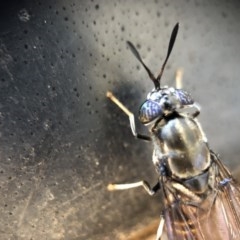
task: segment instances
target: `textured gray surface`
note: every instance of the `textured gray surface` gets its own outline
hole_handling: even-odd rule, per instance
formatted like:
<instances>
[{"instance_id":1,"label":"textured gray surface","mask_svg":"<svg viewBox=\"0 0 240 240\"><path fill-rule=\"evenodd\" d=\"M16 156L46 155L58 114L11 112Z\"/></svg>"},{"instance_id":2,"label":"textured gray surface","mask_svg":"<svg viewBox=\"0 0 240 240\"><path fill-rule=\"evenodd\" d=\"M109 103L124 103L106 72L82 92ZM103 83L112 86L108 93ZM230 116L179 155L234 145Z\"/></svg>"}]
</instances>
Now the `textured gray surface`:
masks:
<instances>
[{"instance_id":1,"label":"textured gray surface","mask_svg":"<svg viewBox=\"0 0 240 240\"><path fill-rule=\"evenodd\" d=\"M144 101L146 93L153 87L146 73L126 46L125 41L130 40L136 45L146 63L154 72L158 72L165 56L169 38L172 28L176 22L180 22L180 31L162 80L164 84L173 85L175 71L179 66L184 69L184 86L202 106L200 119L213 149L220 153L225 162L232 168L238 166L239 158L240 98L239 69L240 55L240 36L239 1L170 1L88 1L19 1L1 6L0 23L0 181L0 239L113 239L112 234L125 230L160 214L160 207L158 197L152 199L142 189L110 193L106 191L106 185L110 182L123 182L137 180L144 178L154 183L156 177L151 161L151 145L134 139L128 126L128 119L120 110L105 97L106 90L111 90L132 110L137 114L138 106Z\"/></svg>"}]
</instances>

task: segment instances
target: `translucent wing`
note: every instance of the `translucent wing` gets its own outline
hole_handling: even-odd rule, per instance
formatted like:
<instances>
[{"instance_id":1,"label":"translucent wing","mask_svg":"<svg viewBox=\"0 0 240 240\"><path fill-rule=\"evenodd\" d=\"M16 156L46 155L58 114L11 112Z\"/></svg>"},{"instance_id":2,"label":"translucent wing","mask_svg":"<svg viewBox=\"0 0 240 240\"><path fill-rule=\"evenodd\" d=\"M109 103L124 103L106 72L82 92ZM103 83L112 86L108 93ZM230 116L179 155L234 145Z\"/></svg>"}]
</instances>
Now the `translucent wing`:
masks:
<instances>
[{"instance_id":1,"label":"translucent wing","mask_svg":"<svg viewBox=\"0 0 240 240\"><path fill-rule=\"evenodd\" d=\"M197 208L194 206L186 205L182 203L178 202L179 203L172 204L170 208L165 209L164 213L165 221L165 225L164 232L165 230L167 237L168 235L168 240L184 240L201 239L201 240L205 239L201 230L199 227L198 221L196 215L197 217Z\"/></svg>"},{"instance_id":2,"label":"translucent wing","mask_svg":"<svg viewBox=\"0 0 240 240\"><path fill-rule=\"evenodd\" d=\"M201 199L197 197L193 192L191 197L191 192L187 192L187 189L183 186L181 191L174 189L174 181L168 179L163 185L164 204L165 208L163 212L164 217L165 221L164 231L163 235L167 235L167 240L192 240L194 239L199 240L203 240L205 239L202 227L200 221L202 216L207 216L207 208L202 208L200 205ZM210 205L210 201L208 200L204 203ZM182 186L179 182L178 184Z\"/></svg>"},{"instance_id":3,"label":"translucent wing","mask_svg":"<svg viewBox=\"0 0 240 240\"><path fill-rule=\"evenodd\" d=\"M215 153L211 152L211 155L213 162L212 170L214 173L209 181L213 181L213 186L199 202L197 202L188 195L184 194L184 191L172 191L173 181L169 180L163 184L165 208L163 212L165 223L164 229L165 233L162 235L167 235L169 240L229 240L240 239L240 186L232 177Z\"/></svg>"},{"instance_id":4,"label":"translucent wing","mask_svg":"<svg viewBox=\"0 0 240 240\"><path fill-rule=\"evenodd\" d=\"M218 183L219 189L217 199L216 197L216 202L219 202L219 208L220 206L223 214L224 214L225 220L228 230L229 235L229 239L240 239L240 187L239 183L237 183L228 170L223 164L216 154L213 152L211 152L212 158L215 161L219 171L219 175L215 178Z\"/></svg>"}]
</instances>

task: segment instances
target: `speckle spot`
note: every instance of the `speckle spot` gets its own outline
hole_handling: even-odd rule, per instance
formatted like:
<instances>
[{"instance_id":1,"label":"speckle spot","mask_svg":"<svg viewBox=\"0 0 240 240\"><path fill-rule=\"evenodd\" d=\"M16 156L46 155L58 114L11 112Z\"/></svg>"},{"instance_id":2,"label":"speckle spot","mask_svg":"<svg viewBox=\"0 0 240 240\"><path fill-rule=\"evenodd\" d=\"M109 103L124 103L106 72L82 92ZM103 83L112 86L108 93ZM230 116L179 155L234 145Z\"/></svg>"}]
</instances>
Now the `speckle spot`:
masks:
<instances>
[{"instance_id":1,"label":"speckle spot","mask_svg":"<svg viewBox=\"0 0 240 240\"><path fill-rule=\"evenodd\" d=\"M25 22L29 21L31 16L30 15L26 9L24 8L20 10L18 14L19 19L24 22Z\"/></svg>"}]
</instances>

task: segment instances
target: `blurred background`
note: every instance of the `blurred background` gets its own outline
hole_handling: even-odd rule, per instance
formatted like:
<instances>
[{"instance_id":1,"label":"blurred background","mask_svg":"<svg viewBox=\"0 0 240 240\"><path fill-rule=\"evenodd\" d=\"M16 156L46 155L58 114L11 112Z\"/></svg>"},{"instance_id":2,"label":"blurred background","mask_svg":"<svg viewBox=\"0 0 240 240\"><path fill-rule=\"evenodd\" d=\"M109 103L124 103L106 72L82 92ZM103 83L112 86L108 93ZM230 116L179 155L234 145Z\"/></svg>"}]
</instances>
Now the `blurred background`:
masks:
<instances>
[{"instance_id":1,"label":"blurred background","mask_svg":"<svg viewBox=\"0 0 240 240\"><path fill-rule=\"evenodd\" d=\"M200 119L211 146L232 170L239 166L240 90L240 47L240 2L232 0L198 1L189 0L167 1L160 0L150 1L118 1L112 0L70 1L29 1L6 1L0 5L0 197L0 239L18 240L35 239L95 239L133 239L132 235L135 230L140 232L136 239L146 239L148 234L156 232L161 209L160 196L150 197L142 188L127 191L107 192L106 185L111 182L131 182L146 179L153 185L158 179L151 161L152 147L149 143L134 139L130 130L127 116L105 96L107 90L111 90L137 116L139 107L153 86L145 71L126 46L127 39L135 44L145 62L154 73L158 73L165 57L171 31L176 22L180 23L179 33L162 79L164 85L174 86L175 71L180 67L184 69L183 85L202 106ZM138 130L146 134L146 129L137 122Z\"/></svg>"}]
</instances>

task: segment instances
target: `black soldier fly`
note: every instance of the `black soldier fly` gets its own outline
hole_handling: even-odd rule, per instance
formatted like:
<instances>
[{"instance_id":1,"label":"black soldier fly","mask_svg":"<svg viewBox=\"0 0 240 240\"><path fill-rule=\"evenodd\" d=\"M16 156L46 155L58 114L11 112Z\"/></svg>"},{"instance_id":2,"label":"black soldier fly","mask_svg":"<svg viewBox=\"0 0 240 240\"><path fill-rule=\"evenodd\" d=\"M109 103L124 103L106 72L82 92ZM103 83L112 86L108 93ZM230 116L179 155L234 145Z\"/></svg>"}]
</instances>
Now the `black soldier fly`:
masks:
<instances>
[{"instance_id":1,"label":"black soldier fly","mask_svg":"<svg viewBox=\"0 0 240 240\"><path fill-rule=\"evenodd\" d=\"M176 24L171 35L166 58L157 77L155 77L143 61L139 53L131 42L127 42L130 49L135 56L146 70L150 78L154 84L154 89L148 94L147 99L141 106L139 112L139 116L140 122L149 127L150 136L142 135L136 132L134 116L111 92L107 92L107 96L125 112L129 116L131 129L134 136L141 139L152 141L154 150L152 160L158 174L158 182L152 189L147 181L140 181L135 183L125 184L109 184L108 190L122 190L142 186L150 195L154 195L158 190L162 190L162 197L163 209L161 215L160 223L157 232L157 240L161 239L165 236L170 240L206 240L213 239L215 240L240 239L240 188L228 170L216 154L209 148L207 140L197 119L200 109L189 93L179 88L167 87L161 87L160 82L164 69L174 44L178 30L178 24Z\"/></svg>"}]
</instances>

